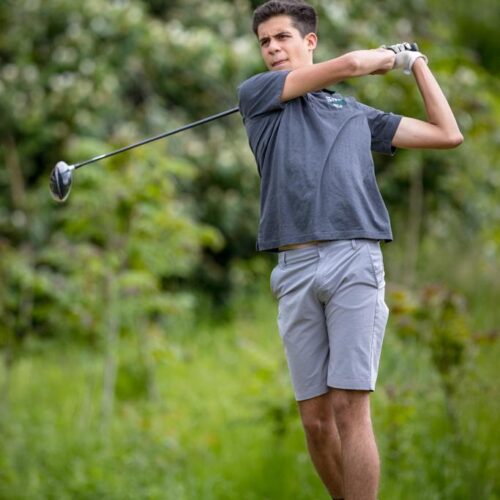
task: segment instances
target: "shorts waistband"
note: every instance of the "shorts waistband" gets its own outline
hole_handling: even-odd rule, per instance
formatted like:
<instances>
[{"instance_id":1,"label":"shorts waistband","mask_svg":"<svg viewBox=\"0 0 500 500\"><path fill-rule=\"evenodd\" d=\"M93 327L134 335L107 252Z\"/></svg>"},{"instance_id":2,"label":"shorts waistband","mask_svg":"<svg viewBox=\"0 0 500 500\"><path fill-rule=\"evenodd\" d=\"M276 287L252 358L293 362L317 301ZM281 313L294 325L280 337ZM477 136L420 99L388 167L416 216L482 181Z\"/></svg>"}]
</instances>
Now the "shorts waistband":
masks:
<instances>
[{"instance_id":1,"label":"shorts waistband","mask_svg":"<svg viewBox=\"0 0 500 500\"><path fill-rule=\"evenodd\" d=\"M318 244L313 244L309 246L293 249L288 250L280 251L278 255L278 262L282 267L288 264L302 260L319 256Z\"/></svg>"},{"instance_id":2,"label":"shorts waistband","mask_svg":"<svg viewBox=\"0 0 500 500\"><path fill-rule=\"evenodd\" d=\"M358 239L351 239L349 240L336 240L312 242L306 246L279 251L278 256L278 264L283 267L294 262L296 262L321 256L322 251L328 249L334 249L335 247L344 248L348 245L355 249L357 248L362 240Z\"/></svg>"}]
</instances>

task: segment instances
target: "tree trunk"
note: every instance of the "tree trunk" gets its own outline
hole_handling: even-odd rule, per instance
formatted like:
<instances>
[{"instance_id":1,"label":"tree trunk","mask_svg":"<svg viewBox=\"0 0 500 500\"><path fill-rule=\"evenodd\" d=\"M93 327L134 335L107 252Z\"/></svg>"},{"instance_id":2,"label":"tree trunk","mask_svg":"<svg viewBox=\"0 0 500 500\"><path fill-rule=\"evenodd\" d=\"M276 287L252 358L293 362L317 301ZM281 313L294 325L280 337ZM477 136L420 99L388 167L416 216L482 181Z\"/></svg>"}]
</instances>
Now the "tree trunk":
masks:
<instances>
[{"instance_id":1,"label":"tree trunk","mask_svg":"<svg viewBox=\"0 0 500 500\"><path fill-rule=\"evenodd\" d=\"M117 357L118 337L120 322L118 307L118 289L114 273L111 271L106 275L105 286L105 297L107 308L107 316L104 322L104 336L106 348L104 367L102 405L102 413L104 426L106 429L113 415L115 395L115 389L117 373Z\"/></svg>"},{"instance_id":2,"label":"tree trunk","mask_svg":"<svg viewBox=\"0 0 500 500\"><path fill-rule=\"evenodd\" d=\"M9 404L10 400L9 396L10 392L10 383L14 358L12 350L12 345L8 345L4 350L2 358L4 371L4 379L1 390L0 413L0 417L7 419L9 411L10 406Z\"/></svg>"},{"instance_id":3,"label":"tree trunk","mask_svg":"<svg viewBox=\"0 0 500 500\"><path fill-rule=\"evenodd\" d=\"M406 244L406 262L403 274L405 283L409 287L413 287L416 282L416 278L418 262L421 229L423 214L423 165L419 161L413 170L410 181L409 200L409 211Z\"/></svg>"},{"instance_id":4,"label":"tree trunk","mask_svg":"<svg viewBox=\"0 0 500 500\"><path fill-rule=\"evenodd\" d=\"M11 193L12 206L17 210L24 210L26 195L25 183L15 141L12 135L8 134L4 140L5 156L5 166L8 173Z\"/></svg>"},{"instance_id":5,"label":"tree trunk","mask_svg":"<svg viewBox=\"0 0 500 500\"><path fill-rule=\"evenodd\" d=\"M154 362L151 352L149 337L149 333L145 328L148 322L139 322L138 320L136 330L138 336L139 348L143 364L145 368L148 399L153 402L158 399L158 389L156 381Z\"/></svg>"},{"instance_id":6,"label":"tree trunk","mask_svg":"<svg viewBox=\"0 0 500 500\"><path fill-rule=\"evenodd\" d=\"M21 288L17 309L8 313L8 318L3 318L2 320L7 331L7 343L3 355L3 363L5 378L1 388L0 401L2 413L6 414L9 410L9 398L12 370L17 352L27 332L31 329L33 305L33 287L31 282ZM11 203L11 219L18 220L17 229L22 229L23 233L29 237L30 233L26 211L26 186L15 139L11 134L7 134L3 141L3 145L5 153L5 168L8 175ZM32 247L29 242L25 244L31 271L34 267ZM22 247L16 249L22 252Z\"/></svg>"}]
</instances>

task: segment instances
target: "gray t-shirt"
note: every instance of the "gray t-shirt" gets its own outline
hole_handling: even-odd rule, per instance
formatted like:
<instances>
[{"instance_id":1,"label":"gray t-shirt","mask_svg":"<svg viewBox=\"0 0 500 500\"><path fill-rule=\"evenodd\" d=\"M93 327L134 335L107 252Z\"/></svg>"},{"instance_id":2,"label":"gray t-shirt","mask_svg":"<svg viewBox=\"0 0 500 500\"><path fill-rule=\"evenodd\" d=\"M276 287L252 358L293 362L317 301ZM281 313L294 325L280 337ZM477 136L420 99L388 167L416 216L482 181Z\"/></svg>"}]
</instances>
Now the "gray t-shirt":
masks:
<instances>
[{"instance_id":1,"label":"gray t-shirt","mask_svg":"<svg viewBox=\"0 0 500 500\"><path fill-rule=\"evenodd\" d=\"M238 89L240 110L261 179L260 220L256 249L263 251L275 251L281 246L315 240L326 240L364 238L391 241L392 237L389 216L376 182L371 151L393 155L392 139L402 117L383 112L357 102L353 97L344 97L333 91L313 92L286 102L281 102L280 98L288 70L260 73L242 83Z\"/></svg>"}]
</instances>

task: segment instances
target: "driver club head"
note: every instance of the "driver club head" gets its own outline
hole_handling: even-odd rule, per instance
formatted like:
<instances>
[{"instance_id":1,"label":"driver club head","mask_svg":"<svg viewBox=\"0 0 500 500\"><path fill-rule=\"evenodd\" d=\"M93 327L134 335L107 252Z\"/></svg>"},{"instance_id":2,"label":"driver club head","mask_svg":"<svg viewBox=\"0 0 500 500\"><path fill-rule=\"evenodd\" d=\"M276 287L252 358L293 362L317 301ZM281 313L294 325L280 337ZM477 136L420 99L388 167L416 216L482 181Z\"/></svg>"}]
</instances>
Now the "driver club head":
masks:
<instances>
[{"instance_id":1,"label":"driver club head","mask_svg":"<svg viewBox=\"0 0 500 500\"><path fill-rule=\"evenodd\" d=\"M63 161L59 161L51 172L49 185L51 194L54 200L60 202L64 202L68 197L71 189L72 181L72 172L74 169L74 165L69 165Z\"/></svg>"}]
</instances>

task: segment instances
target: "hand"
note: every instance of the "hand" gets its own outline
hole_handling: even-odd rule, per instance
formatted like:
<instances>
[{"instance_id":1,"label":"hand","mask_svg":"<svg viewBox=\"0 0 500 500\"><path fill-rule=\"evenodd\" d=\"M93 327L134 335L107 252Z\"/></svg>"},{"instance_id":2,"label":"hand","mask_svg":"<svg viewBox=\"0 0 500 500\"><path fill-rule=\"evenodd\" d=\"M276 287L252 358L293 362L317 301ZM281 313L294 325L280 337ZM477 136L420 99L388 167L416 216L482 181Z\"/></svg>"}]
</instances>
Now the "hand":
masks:
<instances>
[{"instance_id":1,"label":"hand","mask_svg":"<svg viewBox=\"0 0 500 500\"><path fill-rule=\"evenodd\" d=\"M418 51L418 45L415 43L402 42L402 43L389 46L382 46L382 48L393 51L396 55L394 64L393 69L402 68L405 74L411 74L411 70L415 61L419 58L423 58L427 64L428 63L428 59L425 55Z\"/></svg>"}]
</instances>

